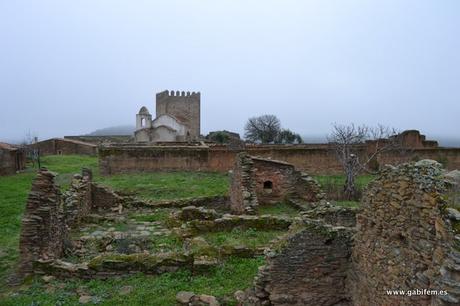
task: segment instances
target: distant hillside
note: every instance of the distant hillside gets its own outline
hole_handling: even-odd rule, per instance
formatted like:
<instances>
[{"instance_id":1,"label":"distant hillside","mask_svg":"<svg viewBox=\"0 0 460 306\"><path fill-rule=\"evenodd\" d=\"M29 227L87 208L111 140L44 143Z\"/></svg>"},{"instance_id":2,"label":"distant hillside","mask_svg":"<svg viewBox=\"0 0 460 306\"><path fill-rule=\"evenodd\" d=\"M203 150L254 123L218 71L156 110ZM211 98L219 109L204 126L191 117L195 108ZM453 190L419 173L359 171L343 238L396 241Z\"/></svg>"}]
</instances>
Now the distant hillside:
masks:
<instances>
[{"instance_id":1,"label":"distant hillside","mask_svg":"<svg viewBox=\"0 0 460 306\"><path fill-rule=\"evenodd\" d=\"M134 131L135 131L135 127L130 125L124 125L122 126L116 126L99 129L92 132L86 135L87 136L102 136L121 135L133 135Z\"/></svg>"}]
</instances>

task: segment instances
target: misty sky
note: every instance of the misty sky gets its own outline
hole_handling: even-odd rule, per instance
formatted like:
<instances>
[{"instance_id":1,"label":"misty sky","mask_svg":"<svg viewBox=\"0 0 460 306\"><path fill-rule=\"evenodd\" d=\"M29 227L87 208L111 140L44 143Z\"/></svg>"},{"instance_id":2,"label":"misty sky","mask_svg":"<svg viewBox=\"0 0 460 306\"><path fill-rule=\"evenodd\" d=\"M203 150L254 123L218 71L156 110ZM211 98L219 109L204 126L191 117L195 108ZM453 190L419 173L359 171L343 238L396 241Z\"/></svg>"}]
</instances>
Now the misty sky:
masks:
<instances>
[{"instance_id":1,"label":"misty sky","mask_svg":"<svg viewBox=\"0 0 460 306\"><path fill-rule=\"evenodd\" d=\"M116 125L135 124L135 115L143 104L153 113L155 93L166 89L200 91L202 95L202 132L223 129L241 132L248 117L268 113L277 115L284 126L304 135L326 135L334 122L380 123L402 129L419 129L429 137L441 136L456 137L459 129L460 101L460 1L455 0L315 1L224 0L106 1L43 1L0 0L0 140L22 139L29 130L41 138L88 133L96 129Z\"/></svg>"}]
</instances>

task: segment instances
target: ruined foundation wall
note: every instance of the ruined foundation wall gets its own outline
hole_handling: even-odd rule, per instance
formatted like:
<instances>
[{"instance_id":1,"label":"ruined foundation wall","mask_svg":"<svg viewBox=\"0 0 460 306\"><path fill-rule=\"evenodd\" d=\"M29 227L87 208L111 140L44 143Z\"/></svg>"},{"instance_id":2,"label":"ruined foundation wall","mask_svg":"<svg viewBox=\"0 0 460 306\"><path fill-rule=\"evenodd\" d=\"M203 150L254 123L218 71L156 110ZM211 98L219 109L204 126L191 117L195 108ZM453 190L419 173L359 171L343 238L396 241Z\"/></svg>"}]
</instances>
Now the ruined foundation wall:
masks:
<instances>
[{"instance_id":1,"label":"ruined foundation wall","mask_svg":"<svg viewBox=\"0 0 460 306\"><path fill-rule=\"evenodd\" d=\"M342 227L334 227L315 220L304 219L300 224L293 225L288 237L280 241L278 246L273 248L267 257L267 263L263 268L259 269L259 273L254 282L255 286L252 293L246 300L246 305L302 305L327 306L338 305L345 306L350 305L350 297L346 289L346 279L349 267L349 260L351 252L351 242L352 230Z\"/></svg>"},{"instance_id":2,"label":"ruined foundation wall","mask_svg":"<svg viewBox=\"0 0 460 306\"><path fill-rule=\"evenodd\" d=\"M441 165L433 161L422 161L417 163L405 164L396 168L390 167L381 173L366 192L362 201L362 211L357 217L357 232L354 241L349 286L354 304L358 306L373 305L459 305L455 304L444 304L444 300L449 299L460 303L458 299L460 254L453 246L453 234L450 222L444 214L445 204L443 197L445 190L445 183L441 176L442 172ZM448 297L433 297L429 295L397 296L386 295L386 290L404 290L427 289L444 290L448 289L446 278L451 280L456 290L450 290ZM447 265L445 261L450 262L449 271L441 267ZM455 267L455 257L457 262Z\"/></svg>"},{"instance_id":3,"label":"ruined foundation wall","mask_svg":"<svg viewBox=\"0 0 460 306\"><path fill-rule=\"evenodd\" d=\"M29 195L22 221L20 240L19 244L20 256L19 274L23 276L33 273L34 269L34 263L38 260L47 260L58 259L64 254L66 246L67 236L71 227L77 226L81 222L83 218L89 214L92 208L92 193L91 172L87 169L83 171L83 175L77 174L73 177L70 188L62 196L59 188L55 182L55 173L49 171L45 168L41 168L33 182L31 191Z\"/></svg>"},{"instance_id":4,"label":"ruined foundation wall","mask_svg":"<svg viewBox=\"0 0 460 306\"><path fill-rule=\"evenodd\" d=\"M31 191L28 198L25 211L22 222L19 247L20 259L19 273L23 275L27 275L33 272L33 262L39 258L57 258L61 257L64 251L64 239L67 233L63 216L63 209L61 205L61 194L54 181L55 174L45 169L41 169L33 182Z\"/></svg>"},{"instance_id":5,"label":"ruined foundation wall","mask_svg":"<svg viewBox=\"0 0 460 306\"><path fill-rule=\"evenodd\" d=\"M63 198L64 206L65 220L66 225L70 227L80 224L82 220L91 210L92 200L91 177L91 173L86 171L83 175L75 174L71 182L71 185L68 191L66 191Z\"/></svg>"}]
</instances>

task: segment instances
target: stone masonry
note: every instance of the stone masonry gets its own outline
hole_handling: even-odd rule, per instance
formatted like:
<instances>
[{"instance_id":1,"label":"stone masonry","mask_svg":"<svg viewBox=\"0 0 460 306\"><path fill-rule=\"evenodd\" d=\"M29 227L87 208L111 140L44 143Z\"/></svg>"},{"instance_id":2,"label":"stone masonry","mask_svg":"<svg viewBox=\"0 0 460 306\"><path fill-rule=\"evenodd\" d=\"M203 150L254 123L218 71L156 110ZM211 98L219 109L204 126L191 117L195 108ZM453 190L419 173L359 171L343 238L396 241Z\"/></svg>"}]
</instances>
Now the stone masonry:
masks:
<instances>
[{"instance_id":1,"label":"stone masonry","mask_svg":"<svg viewBox=\"0 0 460 306\"><path fill-rule=\"evenodd\" d=\"M362 208L358 211L355 225L354 216L357 211L353 209L335 208L327 204L303 213L303 220L293 224L288 235L277 242L266 254L267 265L260 268L252 289L234 294L242 305L351 305L355 306L432 305L438 306L460 305L460 220L459 203L450 201L460 181L460 176L455 171L446 175L440 164L431 160L423 160L416 163L409 163L396 167L388 166L368 188L362 201ZM388 294L386 290L402 290L406 293L401 295Z\"/></svg>"},{"instance_id":2,"label":"stone masonry","mask_svg":"<svg viewBox=\"0 0 460 306\"><path fill-rule=\"evenodd\" d=\"M258 275L254 281L254 288L248 292L244 305L312 305L316 306L327 305L343 306L351 305L350 296L346 289L346 280L350 262L352 229L327 225L320 221L307 219L291 226L290 234L278 243L267 255L267 264L259 269Z\"/></svg>"},{"instance_id":3,"label":"stone masonry","mask_svg":"<svg viewBox=\"0 0 460 306\"><path fill-rule=\"evenodd\" d=\"M413 164L405 164L396 168L389 167L381 173L380 177L370 185L362 201L362 213L357 215L357 233L354 240L353 261L351 272L350 290L355 305L459 305L460 285L460 254L453 244L453 232L451 224L444 212L446 208L444 196L446 191L446 184L442 177L442 169L440 163L424 160ZM386 290L413 290L416 289L448 290L449 296L415 295L409 296L394 296L386 294Z\"/></svg>"},{"instance_id":4,"label":"stone masonry","mask_svg":"<svg viewBox=\"0 0 460 306\"><path fill-rule=\"evenodd\" d=\"M230 198L230 205L232 212L239 214L253 214L257 211L258 203L255 187L255 183L253 179L254 174L253 163L252 159L246 153L240 153L237 157L233 171L232 176Z\"/></svg>"},{"instance_id":5,"label":"stone masonry","mask_svg":"<svg viewBox=\"0 0 460 306\"><path fill-rule=\"evenodd\" d=\"M32 185L32 188L27 201L26 208L22 221L19 252L20 252L20 262L19 273L22 275L27 275L33 272L33 262L40 258L57 258L61 257L64 251L64 240L67 233L63 218L63 211L61 203L61 195L59 189L54 182L55 174L42 167L38 173Z\"/></svg>"},{"instance_id":6,"label":"stone masonry","mask_svg":"<svg viewBox=\"0 0 460 306\"><path fill-rule=\"evenodd\" d=\"M33 182L22 220L21 232L19 246L20 253L19 276L26 276L34 272L34 264L40 260L50 261L61 258L69 245L67 236L71 228L78 226L85 217L90 214L92 210L96 210L102 207L108 209L121 203L120 197L91 182L92 176L91 171L83 168L82 175L78 174L74 175L69 190L62 195L55 181L56 174L42 167Z\"/></svg>"},{"instance_id":7,"label":"stone masonry","mask_svg":"<svg viewBox=\"0 0 460 306\"><path fill-rule=\"evenodd\" d=\"M296 170L294 166L284 162L250 156L244 152L237 155L232 175L231 191L230 194L232 212L239 214L246 213L252 213L256 210L258 205L273 204L291 199L299 200L307 202L316 202L323 198L320 188L314 179L307 175Z\"/></svg>"}]
</instances>

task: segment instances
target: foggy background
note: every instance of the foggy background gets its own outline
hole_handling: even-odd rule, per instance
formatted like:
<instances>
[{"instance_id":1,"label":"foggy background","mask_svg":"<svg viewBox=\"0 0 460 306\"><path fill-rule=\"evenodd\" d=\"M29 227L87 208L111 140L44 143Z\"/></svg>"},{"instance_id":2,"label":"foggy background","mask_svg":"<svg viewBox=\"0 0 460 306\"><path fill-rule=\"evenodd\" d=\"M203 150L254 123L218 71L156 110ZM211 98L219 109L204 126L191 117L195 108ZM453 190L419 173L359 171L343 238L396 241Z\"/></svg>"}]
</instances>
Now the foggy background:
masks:
<instances>
[{"instance_id":1,"label":"foggy background","mask_svg":"<svg viewBox=\"0 0 460 306\"><path fill-rule=\"evenodd\" d=\"M459 145L460 83L460 2L455 0L331 1L324 0L310 1L242 1L169 0L161 1L20 1L0 0L0 141L21 141L29 131L40 139L89 133L100 128L123 125L135 126L135 115L143 104L154 114L155 93L165 90L201 91L201 133L225 129L243 134L243 127L248 117L265 114L275 114L280 118L282 126L300 134L308 140L321 139L330 131L332 123L382 124L401 129L418 129L430 139L439 139L443 145Z\"/></svg>"}]
</instances>

